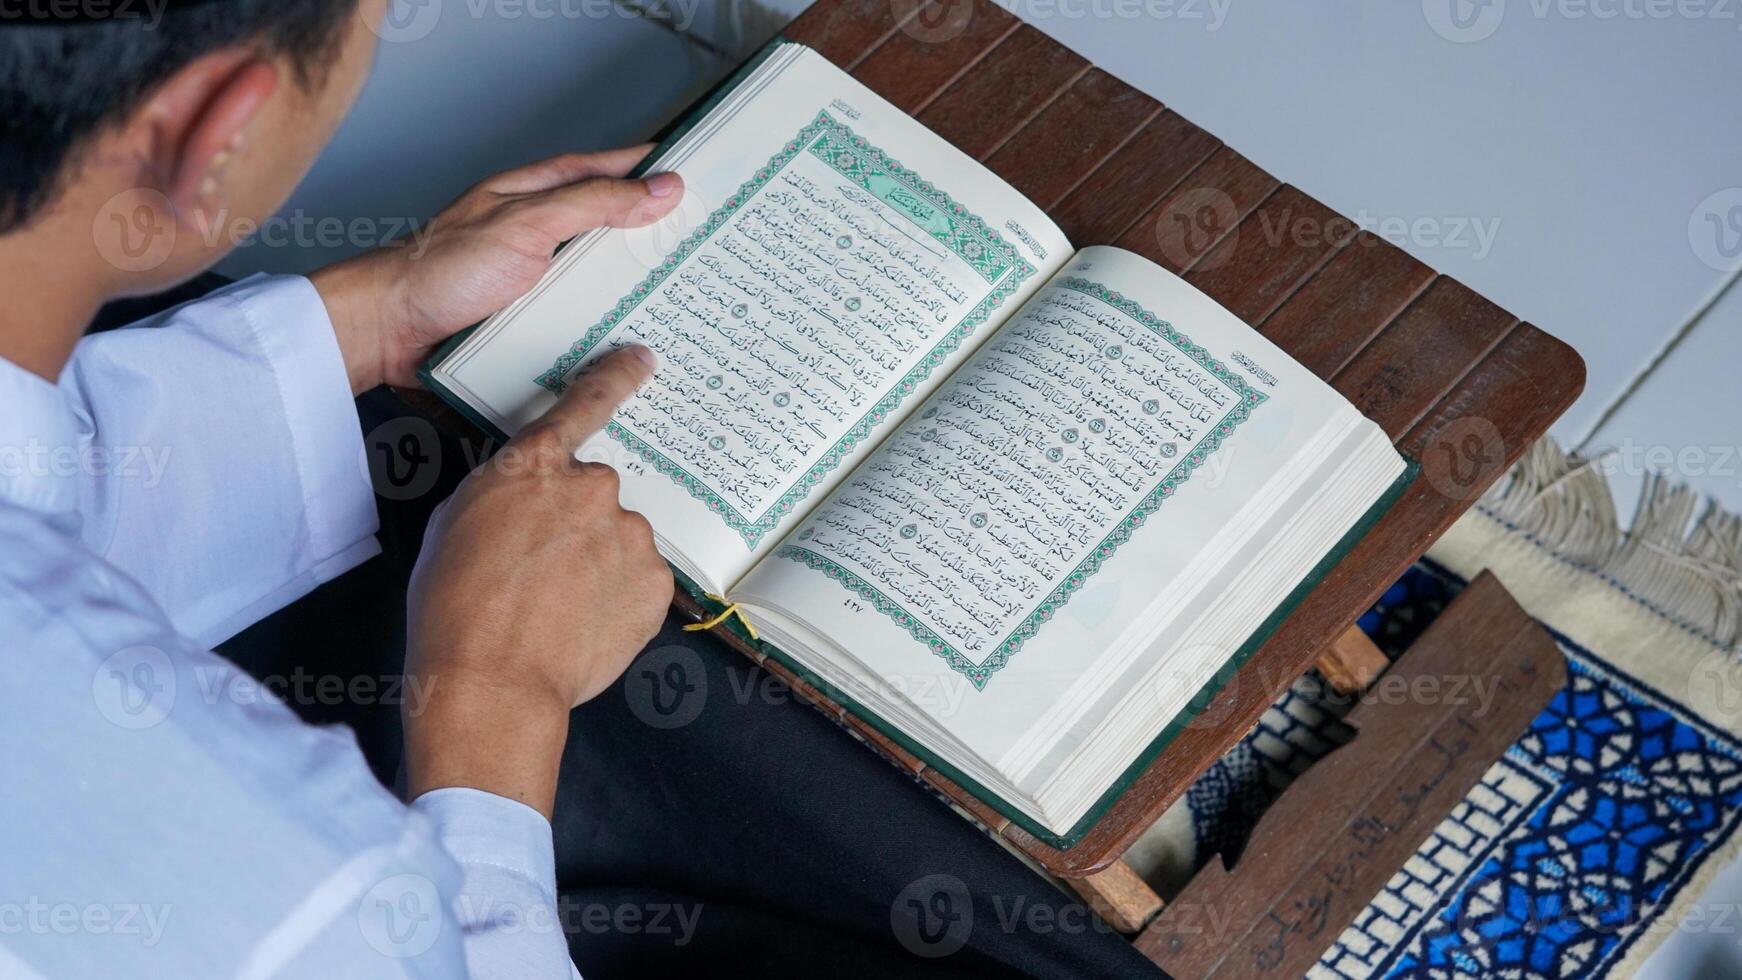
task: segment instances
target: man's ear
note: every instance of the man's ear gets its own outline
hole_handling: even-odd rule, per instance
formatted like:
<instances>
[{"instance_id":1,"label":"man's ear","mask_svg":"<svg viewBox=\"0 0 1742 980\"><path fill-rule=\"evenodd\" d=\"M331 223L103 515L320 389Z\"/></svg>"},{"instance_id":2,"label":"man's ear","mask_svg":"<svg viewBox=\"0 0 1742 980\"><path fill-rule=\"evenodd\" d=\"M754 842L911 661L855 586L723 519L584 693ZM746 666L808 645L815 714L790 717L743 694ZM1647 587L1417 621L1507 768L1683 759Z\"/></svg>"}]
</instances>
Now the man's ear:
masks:
<instances>
[{"instance_id":1,"label":"man's ear","mask_svg":"<svg viewBox=\"0 0 1742 980\"><path fill-rule=\"evenodd\" d=\"M149 129L149 159L160 189L183 218L204 213L208 219L223 207L226 169L245 143L249 129L280 83L278 66L248 51L219 52L192 62L151 95L142 118Z\"/></svg>"}]
</instances>

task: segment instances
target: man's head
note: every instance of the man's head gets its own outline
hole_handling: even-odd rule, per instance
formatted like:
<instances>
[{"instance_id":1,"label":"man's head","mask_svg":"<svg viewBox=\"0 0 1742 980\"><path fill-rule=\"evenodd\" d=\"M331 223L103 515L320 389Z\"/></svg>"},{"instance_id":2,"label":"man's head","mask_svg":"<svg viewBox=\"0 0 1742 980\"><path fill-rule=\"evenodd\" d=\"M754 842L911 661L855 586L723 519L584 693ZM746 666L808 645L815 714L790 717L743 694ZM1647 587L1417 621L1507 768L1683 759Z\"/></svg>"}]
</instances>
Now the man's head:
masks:
<instances>
[{"instance_id":1,"label":"man's head","mask_svg":"<svg viewBox=\"0 0 1742 980\"><path fill-rule=\"evenodd\" d=\"M164 8L160 3L151 16L120 16L77 22L6 22L0 25L0 244L33 239L33 250L50 250L63 262L87 262L107 290L130 293L156 290L205 269L236 244L237 233L271 214L283 203L352 104L368 71L385 0L172 0Z\"/></svg>"}]
</instances>

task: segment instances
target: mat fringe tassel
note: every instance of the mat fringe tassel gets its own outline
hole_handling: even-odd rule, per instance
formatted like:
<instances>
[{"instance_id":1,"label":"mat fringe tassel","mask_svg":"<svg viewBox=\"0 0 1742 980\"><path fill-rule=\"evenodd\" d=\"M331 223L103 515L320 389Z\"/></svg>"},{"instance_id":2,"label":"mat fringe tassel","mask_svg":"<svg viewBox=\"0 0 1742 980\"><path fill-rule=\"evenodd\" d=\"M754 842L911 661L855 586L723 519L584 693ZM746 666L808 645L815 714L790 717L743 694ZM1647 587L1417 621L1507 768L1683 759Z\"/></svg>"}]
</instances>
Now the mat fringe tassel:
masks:
<instances>
[{"instance_id":1,"label":"mat fringe tassel","mask_svg":"<svg viewBox=\"0 0 1742 980\"><path fill-rule=\"evenodd\" d=\"M1564 451L1548 436L1530 447L1520 461L1476 504L1483 512L1522 531L1560 559L1604 577L1662 615L1731 649L1742 647L1742 518L1701 497L1693 488L1650 473L1630 530L1621 530L1605 466L1612 453L1588 457L1577 451ZM1690 521L1703 505L1703 511L1690 530Z\"/></svg>"}]
</instances>

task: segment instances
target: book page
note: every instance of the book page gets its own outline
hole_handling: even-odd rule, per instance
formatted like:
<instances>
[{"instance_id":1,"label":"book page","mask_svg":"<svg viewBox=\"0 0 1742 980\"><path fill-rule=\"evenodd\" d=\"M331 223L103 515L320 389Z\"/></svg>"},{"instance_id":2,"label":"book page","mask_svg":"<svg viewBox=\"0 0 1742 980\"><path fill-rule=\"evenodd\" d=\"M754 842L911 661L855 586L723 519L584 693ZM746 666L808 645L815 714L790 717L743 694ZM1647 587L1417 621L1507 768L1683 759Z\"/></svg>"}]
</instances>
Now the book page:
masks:
<instances>
[{"instance_id":1,"label":"book page","mask_svg":"<svg viewBox=\"0 0 1742 980\"><path fill-rule=\"evenodd\" d=\"M806 48L777 48L790 62L746 82L654 166L684 175L686 198L672 218L652 228L596 234L573 243L539 289L492 322L443 366L453 385L507 432L542 413L590 361L624 344L645 344L660 358L658 372L581 454L613 465L623 477L622 501L648 516L669 556L707 588L723 592L1068 256L1069 244L1041 212L972 161Z\"/></svg>"},{"instance_id":2,"label":"book page","mask_svg":"<svg viewBox=\"0 0 1742 980\"><path fill-rule=\"evenodd\" d=\"M804 624L841 658L898 688L916 690L924 677L966 681L963 696L927 707L936 723L995 760L1107 662L1146 643L1162 597L1189 604L1194 587L1227 563L1243 532L1262 519L1275 475L1331 443L1357 416L1335 393L1244 324L1180 280L1129 252L1091 246L1016 314L734 591L732 597Z\"/></svg>"}]
</instances>

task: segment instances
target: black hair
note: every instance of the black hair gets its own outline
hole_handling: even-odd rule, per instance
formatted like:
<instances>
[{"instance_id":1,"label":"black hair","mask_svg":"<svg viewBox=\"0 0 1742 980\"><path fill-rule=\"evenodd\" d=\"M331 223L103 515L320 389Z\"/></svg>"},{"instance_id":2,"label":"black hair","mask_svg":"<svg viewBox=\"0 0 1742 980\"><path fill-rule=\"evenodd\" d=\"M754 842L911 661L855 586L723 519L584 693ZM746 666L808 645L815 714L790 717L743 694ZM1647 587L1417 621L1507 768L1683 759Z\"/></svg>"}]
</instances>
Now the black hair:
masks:
<instances>
[{"instance_id":1,"label":"black hair","mask_svg":"<svg viewBox=\"0 0 1742 980\"><path fill-rule=\"evenodd\" d=\"M24 226L57 196L63 179L88 141L107 127L126 119L156 88L194 60L225 47L254 44L266 56L288 56L304 89L320 85L346 34L344 27L360 0L214 0L187 2L108 0L105 17L62 20L9 18L0 22L0 235ZM81 5L62 3L58 9L75 10Z\"/></svg>"}]
</instances>

